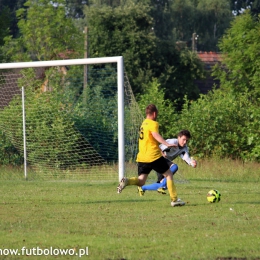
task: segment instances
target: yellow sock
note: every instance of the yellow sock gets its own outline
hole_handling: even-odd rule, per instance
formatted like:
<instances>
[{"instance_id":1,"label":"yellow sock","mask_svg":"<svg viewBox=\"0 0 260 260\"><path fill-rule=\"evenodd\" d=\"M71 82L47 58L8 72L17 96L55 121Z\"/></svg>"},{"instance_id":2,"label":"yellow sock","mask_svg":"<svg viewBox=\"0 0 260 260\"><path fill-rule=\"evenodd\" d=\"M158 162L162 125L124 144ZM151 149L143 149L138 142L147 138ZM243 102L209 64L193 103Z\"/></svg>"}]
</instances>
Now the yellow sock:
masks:
<instances>
[{"instance_id":1,"label":"yellow sock","mask_svg":"<svg viewBox=\"0 0 260 260\"><path fill-rule=\"evenodd\" d=\"M177 199L177 193L175 185L173 181L174 180L167 180L167 187L170 195L171 201L176 201Z\"/></svg>"},{"instance_id":2,"label":"yellow sock","mask_svg":"<svg viewBox=\"0 0 260 260\"><path fill-rule=\"evenodd\" d=\"M128 185L138 185L139 182L138 177L132 177L128 179Z\"/></svg>"}]
</instances>

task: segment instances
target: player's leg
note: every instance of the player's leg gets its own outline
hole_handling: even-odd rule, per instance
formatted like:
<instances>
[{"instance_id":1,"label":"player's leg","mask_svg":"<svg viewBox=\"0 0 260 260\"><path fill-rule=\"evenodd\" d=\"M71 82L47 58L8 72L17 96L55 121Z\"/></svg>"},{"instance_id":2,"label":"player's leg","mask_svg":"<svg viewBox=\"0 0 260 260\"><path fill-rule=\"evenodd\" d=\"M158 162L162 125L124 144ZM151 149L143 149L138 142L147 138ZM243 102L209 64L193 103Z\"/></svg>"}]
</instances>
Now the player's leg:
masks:
<instances>
[{"instance_id":1,"label":"player's leg","mask_svg":"<svg viewBox=\"0 0 260 260\"><path fill-rule=\"evenodd\" d=\"M129 184L129 179L127 177L123 177L120 182L118 186L117 187L117 193L121 193L124 188L129 185L128 182Z\"/></svg>"},{"instance_id":2,"label":"player's leg","mask_svg":"<svg viewBox=\"0 0 260 260\"><path fill-rule=\"evenodd\" d=\"M156 171L157 177L157 183L159 183L165 178L161 173L157 172Z\"/></svg>"},{"instance_id":3,"label":"player's leg","mask_svg":"<svg viewBox=\"0 0 260 260\"><path fill-rule=\"evenodd\" d=\"M168 166L169 164L170 170L173 174L174 175L178 170L178 165L173 163L173 162L167 159L166 159ZM164 180L164 176L160 173L156 172L157 176L157 183L160 183L163 178Z\"/></svg>"},{"instance_id":4,"label":"player's leg","mask_svg":"<svg viewBox=\"0 0 260 260\"><path fill-rule=\"evenodd\" d=\"M166 177L167 181L167 187L170 195L171 203L172 206L176 206L185 205L185 203L181 201L178 200L177 196L177 192L173 179L173 173L170 171L169 166L167 160L163 157L161 157L161 158L155 161L153 165L154 168L153 169L162 174Z\"/></svg>"},{"instance_id":5,"label":"player's leg","mask_svg":"<svg viewBox=\"0 0 260 260\"><path fill-rule=\"evenodd\" d=\"M169 168L167 171L162 174L166 177L167 187L170 195L171 201L176 201L177 199L177 191L175 185L173 181L173 175Z\"/></svg>"},{"instance_id":6,"label":"player's leg","mask_svg":"<svg viewBox=\"0 0 260 260\"><path fill-rule=\"evenodd\" d=\"M178 165L176 164L171 164L170 169L170 170L173 174L174 175L178 170Z\"/></svg>"},{"instance_id":7,"label":"player's leg","mask_svg":"<svg viewBox=\"0 0 260 260\"><path fill-rule=\"evenodd\" d=\"M153 190L157 191L157 192L162 194L166 194L165 190L167 189L166 178L163 178L160 183L156 183L145 185L141 187L138 187L138 191L140 196L143 196L145 191L148 190Z\"/></svg>"},{"instance_id":8,"label":"player's leg","mask_svg":"<svg viewBox=\"0 0 260 260\"><path fill-rule=\"evenodd\" d=\"M177 172L178 168L178 165L173 163L173 162L166 158L165 159L167 163L170 168L170 172L171 171L173 175ZM163 179L165 178L162 174L157 172L157 183L160 183L162 180ZM166 194L165 190L167 189L167 185L166 184L165 188L159 187L157 190L158 192L162 194Z\"/></svg>"},{"instance_id":9,"label":"player's leg","mask_svg":"<svg viewBox=\"0 0 260 260\"><path fill-rule=\"evenodd\" d=\"M167 159L167 162L170 168L170 170L173 174L173 175L177 172L178 168L178 165L173 163ZM167 185L165 185L167 184L163 185L163 187L160 187L157 189L158 193L165 194L166 194L165 190L167 189ZM157 183L161 183L163 179L166 183L166 179L162 174L158 173L157 173L158 180Z\"/></svg>"},{"instance_id":10,"label":"player's leg","mask_svg":"<svg viewBox=\"0 0 260 260\"><path fill-rule=\"evenodd\" d=\"M177 192L176 187L173 180L173 175L169 168L163 175L166 176L167 180L167 187L170 195L171 201L171 206L182 206L186 203L177 198Z\"/></svg>"},{"instance_id":11,"label":"player's leg","mask_svg":"<svg viewBox=\"0 0 260 260\"><path fill-rule=\"evenodd\" d=\"M143 191L150 190L158 190L160 188L166 188L166 178L165 178L159 183L154 183L142 186Z\"/></svg>"},{"instance_id":12,"label":"player's leg","mask_svg":"<svg viewBox=\"0 0 260 260\"><path fill-rule=\"evenodd\" d=\"M162 174L167 180L167 187L169 191L172 202L173 201L177 200L177 193L176 188L173 181L173 175L169 168L168 161L170 161L164 158L165 157L160 157L159 159L153 162L153 169L160 174Z\"/></svg>"},{"instance_id":13,"label":"player's leg","mask_svg":"<svg viewBox=\"0 0 260 260\"><path fill-rule=\"evenodd\" d=\"M158 187L157 192L162 194L166 194L167 186L167 180L164 176L164 179L160 182L162 183L162 187L159 188Z\"/></svg>"},{"instance_id":14,"label":"player's leg","mask_svg":"<svg viewBox=\"0 0 260 260\"><path fill-rule=\"evenodd\" d=\"M142 189L142 187L141 183L145 184L146 180L147 180L148 174L141 174L138 176L139 184L137 188L138 192L140 196L144 196L145 191Z\"/></svg>"},{"instance_id":15,"label":"player's leg","mask_svg":"<svg viewBox=\"0 0 260 260\"><path fill-rule=\"evenodd\" d=\"M128 178L124 177L120 182L117 188L117 192L119 193L123 192L122 191L126 186L133 185L141 186L144 185L148 176L148 175L152 169L150 163L138 163L138 177L134 177Z\"/></svg>"}]
</instances>

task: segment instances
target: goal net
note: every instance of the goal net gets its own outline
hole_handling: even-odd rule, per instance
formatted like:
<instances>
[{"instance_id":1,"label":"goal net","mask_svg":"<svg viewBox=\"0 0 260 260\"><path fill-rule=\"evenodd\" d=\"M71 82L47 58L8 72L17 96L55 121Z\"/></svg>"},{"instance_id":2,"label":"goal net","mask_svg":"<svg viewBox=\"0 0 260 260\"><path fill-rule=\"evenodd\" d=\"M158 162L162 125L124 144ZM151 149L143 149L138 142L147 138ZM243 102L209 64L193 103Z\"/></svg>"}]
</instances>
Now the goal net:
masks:
<instances>
[{"instance_id":1,"label":"goal net","mask_svg":"<svg viewBox=\"0 0 260 260\"><path fill-rule=\"evenodd\" d=\"M133 94L128 80L123 71L122 57L105 58L19 63L0 64L0 134L2 145L0 149L0 164L5 165L12 165L22 168L24 165L24 176L29 178L80 178L91 181L117 181L124 175L130 175L136 172L135 160L138 147L138 131L143 118Z\"/></svg>"}]
</instances>

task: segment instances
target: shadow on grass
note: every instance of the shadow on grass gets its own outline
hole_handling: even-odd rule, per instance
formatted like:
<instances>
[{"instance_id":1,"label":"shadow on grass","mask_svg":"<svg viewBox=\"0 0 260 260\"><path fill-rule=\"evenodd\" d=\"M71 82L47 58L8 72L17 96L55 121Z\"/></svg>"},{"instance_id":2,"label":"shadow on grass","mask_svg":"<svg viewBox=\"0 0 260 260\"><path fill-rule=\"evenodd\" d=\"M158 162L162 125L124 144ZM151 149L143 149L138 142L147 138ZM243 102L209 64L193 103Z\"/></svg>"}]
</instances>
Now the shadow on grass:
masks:
<instances>
[{"instance_id":1,"label":"shadow on grass","mask_svg":"<svg viewBox=\"0 0 260 260\"><path fill-rule=\"evenodd\" d=\"M218 182L233 183L254 183L257 181L254 179L249 180L251 179L244 180L246 179L241 180L235 179L190 179L190 182L194 181L201 182Z\"/></svg>"},{"instance_id":2,"label":"shadow on grass","mask_svg":"<svg viewBox=\"0 0 260 260\"><path fill-rule=\"evenodd\" d=\"M100 201L86 201L81 203L84 204L92 204L107 203L125 203L123 202L127 203L131 202L133 203L137 203L142 202L140 203L147 202L152 202L157 200L148 199L150 200L138 200L130 199L128 200L114 200L104 201L106 200Z\"/></svg>"},{"instance_id":3,"label":"shadow on grass","mask_svg":"<svg viewBox=\"0 0 260 260\"><path fill-rule=\"evenodd\" d=\"M232 204L256 204L254 205L260 204L260 201L255 202L257 201L252 202L251 200L251 202L247 201L240 201L236 202L232 202Z\"/></svg>"}]
</instances>

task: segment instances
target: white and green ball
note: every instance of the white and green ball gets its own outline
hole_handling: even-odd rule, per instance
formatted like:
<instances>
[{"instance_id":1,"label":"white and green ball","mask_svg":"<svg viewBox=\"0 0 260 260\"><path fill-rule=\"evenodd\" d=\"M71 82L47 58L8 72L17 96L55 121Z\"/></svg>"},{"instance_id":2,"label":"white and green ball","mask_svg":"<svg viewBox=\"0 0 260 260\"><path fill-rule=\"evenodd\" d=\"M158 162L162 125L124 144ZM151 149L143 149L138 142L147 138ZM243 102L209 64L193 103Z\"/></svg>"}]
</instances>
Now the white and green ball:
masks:
<instances>
[{"instance_id":1,"label":"white and green ball","mask_svg":"<svg viewBox=\"0 0 260 260\"><path fill-rule=\"evenodd\" d=\"M219 191L214 189L215 190L210 190L207 195L207 198L208 202L212 203L219 202L221 198L221 195Z\"/></svg>"}]
</instances>

